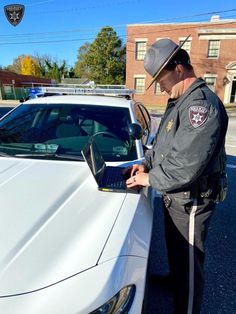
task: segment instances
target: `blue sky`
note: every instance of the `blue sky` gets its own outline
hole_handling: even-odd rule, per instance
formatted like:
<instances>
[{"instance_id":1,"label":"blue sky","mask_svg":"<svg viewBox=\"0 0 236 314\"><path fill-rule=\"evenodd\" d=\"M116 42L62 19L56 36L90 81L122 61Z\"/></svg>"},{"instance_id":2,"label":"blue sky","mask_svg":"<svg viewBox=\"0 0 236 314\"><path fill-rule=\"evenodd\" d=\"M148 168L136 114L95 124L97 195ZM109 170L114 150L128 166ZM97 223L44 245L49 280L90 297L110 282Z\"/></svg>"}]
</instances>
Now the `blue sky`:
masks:
<instances>
[{"instance_id":1,"label":"blue sky","mask_svg":"<svg viewBox=\"0 0 236 314\"><path fill-rule=\"evenodd\" d=\"M126 25L137 23L174 23L196 21L210 21L211 15L218 14L222 18L236 19L236 7L235 0L230 0L226 1L220 0L187 0L177 1L171 0L167 1L153 0L87 0L83 1L79 0L28 0L24 1L1 1L0 16L0 65L5 66L13 63L13 59L23 54L37 55L48 55L59 61L65 60L69 66L74 66L77 59L78 48L87 41L90 42L94 40L96 36L103 26L112 26L125 43L126 39ZM7 20L4 13L4 6L13 3L19 3L25 5L25 14L20 24L14 28Z\"/></svg>"}]
</instances>

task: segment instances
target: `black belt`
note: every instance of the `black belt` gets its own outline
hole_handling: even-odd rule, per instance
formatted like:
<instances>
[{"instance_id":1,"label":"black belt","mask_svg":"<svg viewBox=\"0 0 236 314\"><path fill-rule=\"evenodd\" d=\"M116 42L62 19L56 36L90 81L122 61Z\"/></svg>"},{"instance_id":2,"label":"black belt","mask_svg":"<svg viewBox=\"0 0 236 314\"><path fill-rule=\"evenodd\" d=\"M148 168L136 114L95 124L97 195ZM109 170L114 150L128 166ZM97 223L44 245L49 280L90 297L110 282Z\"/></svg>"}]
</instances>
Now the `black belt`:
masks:
<instances>
[{"instance_id":1,"label":"black belt","mask_svg":"<svg viewBox=\"0 0 236 314\"><path fill-rule=\"evenodd\" d=\"M164 192L163 195L169 195L174 197L178 197L186 199L193 198L199 198L199 197L203 198L216 197L214 196L216 189L217 191L218 183L220 178L220 174L218 171L217 173L209 175L210 176L205 176L198 178L195 182L188 186L184 188L175 190L169 191Z\"/></svg>"}]
</instances>

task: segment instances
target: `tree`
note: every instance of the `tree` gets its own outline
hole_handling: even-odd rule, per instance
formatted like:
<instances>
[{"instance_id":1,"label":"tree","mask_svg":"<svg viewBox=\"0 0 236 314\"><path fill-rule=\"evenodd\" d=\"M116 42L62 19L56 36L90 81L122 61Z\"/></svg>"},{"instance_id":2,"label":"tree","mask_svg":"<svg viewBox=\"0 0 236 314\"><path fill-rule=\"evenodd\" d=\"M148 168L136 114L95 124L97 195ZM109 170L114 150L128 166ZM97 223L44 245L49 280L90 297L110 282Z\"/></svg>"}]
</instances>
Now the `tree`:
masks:
<instances>
[{"instance_id":1,"label":"tree","mask_svg":"<svg viewBox=\"0 0 236 314\"><path fill-rule=\"evenodd\" d=\"M87 76L87 78L93 81L97 84L123 84L125 79L125 46L122 46L122 42L115 32L112 27L107 26L101 29L93 43L90 45L86 44L79 49L78 60L76 64L76 74L81 77Z\"/></svg>"},{"instance_id":2,"label":"tree","mask_svg":"<svg viewBox=\"0 0 236 314\"><path fill-rule=\"evenodd\" d=\"M41 75L39 66L37 62L34 58L29 55L27 55L23 57L20 57L21 67L21 74L26 75L31 75L35 77L40 77L40 75Z\"/></svg>"},{"instance_id":3,"label":"tree","mask_svg":"<svg viewBox=\"0 0 236 314\"><path fill-rule=\"evenodd\" d=\"M55 61L45 60L46 68L47 66L46 74L45 76L51 79L53 79L57 81L57 82L61 82L61 79L64 78L67 73L68 69L67 71L66 61L64 59L62 63L63 64L59 64Z\"/></svg>"},{"instance_id":4,"label":"tree","mask_svg":"<svg viewBox=\"0 0 236 314\"><path fill-rule=\"evenodd\" d=\"M68 69L65 60L61 61L57 61L57 60L48 55L41 55L43 56L37 55L36 60L37 58L37 63L38 63L42 78L43 77L44 77L52 79L58 82L61 82L61 79L68 75Z\"/></svg>"},{"instance_id":5,"label":"tree","mask_svg":"<svg viewBox=\"0 0 236 314\"><path fill-rule=\"evenodd\" d=\"M30 75L37 77L41 77L53 79L58 82L61 82L61 79L66 76L69 75L67 66L65 60L61 61L57 61L57 60L48 55L41 55L37 54L36 56L25 55L21 55L14 59L13 64L6 67L3 69L14 72L19 74ZM73 67L70 71L70 75L74 76L73 75Z\"/></svg>"},{"instance_id":6,"label":"tree","mask_svg":"<svg viewBox=\"0 0 236 314\"><path fill-rule=\"evenodd\" d=\"M86 43L79 48L78 53L78 60L75 65L75 75L81 78L90 78L90 69L87 63L87 61L86 59L89 52L89 50L91 46L91 44L86 42Z\"/></svg>"},{"instance_id":7,"label":"tree","mask_svg":"<svg viewBox=\"0 0 236 314\"><path fill-rule=\"evenodd\" d=\"M12 65L9 65L4 68L5 70L19 74L21 74L21 58L25 57L25 55L21 55L16 58L14 58L13 63Z\"/></svg>"},{"instance_id":8,"label":"tree","mask_svg":"<svg viewBox=\"0 0 236 314\"><path fill-rule=\"evenodd\" d=\"M68 77L71 78L75 78L76 76L75 71L76 70L72 67L71 66L68 72Z\"/></svg>"},{"instance_id":9,"label":"tree","mask_svg":"<svg viewBox=\"0 0 236 314\"><path fill-rule=\"evenodd\" d=\"M39 66L40 74L41 72L41 77L46 77L47 68L45 62L45 60L51 60L51 57L47 55L41 55L37 54L35 57L35 59L36 59Z\"/></svg>"}]
</instances>

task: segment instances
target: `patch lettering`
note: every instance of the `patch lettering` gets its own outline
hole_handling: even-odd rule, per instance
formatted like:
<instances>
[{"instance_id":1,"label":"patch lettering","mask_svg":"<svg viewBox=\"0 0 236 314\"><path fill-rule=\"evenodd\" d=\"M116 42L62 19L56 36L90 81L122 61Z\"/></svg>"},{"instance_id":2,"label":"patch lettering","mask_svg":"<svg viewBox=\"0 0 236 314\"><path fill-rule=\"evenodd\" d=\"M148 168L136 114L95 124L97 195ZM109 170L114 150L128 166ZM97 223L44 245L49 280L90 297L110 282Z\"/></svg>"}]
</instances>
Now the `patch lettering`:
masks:
<instances>
[{"instance_id":1,"label":"patch lettering","mask_svg":"<svg viewBox=\"0 0 236 314\"><path fill-rule=\"evenodd\" d=\"M203 125L206 121L208 117L208 111L205 107L199 106L191 106L189 109L189 118L191 125L195 128L197 128Z\"/></svg>"},{"instance_id":2,"label":"patch lettering","mask_svg":"<svg viewBox=\"0 0 236 314\"><path fill-rule=\"evenodd\" d=\"M25 9L25 6L20 4L12 4L4 6L4 11L7 18L7 19L11 25L16 26L20 23L23 17Z\"/></svg>"}]
</instances>

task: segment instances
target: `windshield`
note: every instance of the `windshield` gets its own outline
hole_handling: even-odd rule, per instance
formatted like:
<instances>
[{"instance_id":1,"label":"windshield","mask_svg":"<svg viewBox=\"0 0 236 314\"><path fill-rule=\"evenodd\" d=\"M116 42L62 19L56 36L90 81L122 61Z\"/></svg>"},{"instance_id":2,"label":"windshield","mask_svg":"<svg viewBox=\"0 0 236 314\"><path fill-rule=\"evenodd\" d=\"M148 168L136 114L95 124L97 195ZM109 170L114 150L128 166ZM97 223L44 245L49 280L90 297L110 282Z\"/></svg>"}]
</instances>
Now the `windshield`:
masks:
<instances>
[{"instance_id":1,"label":"windshield","mask_svg":"<svg viewBox=\"0 0 236 314\"><path fill-rule=\"evenodd\" d=\"M0 152L2 156L6 155L22 157L37 158L44 158L53 159L57 157L62 157L77 160L81 155L81 150L88 141L90 137L94 137L100 151L106 161L127 161L137 158L134 140L132 140L128 134L128 126L131 122L128 108L90 105L58 104L22 104L7 116L0 121Z\"/></svg>"},{"instance_id":2,"label":"windshield","mask_svg":"<svg viewBox=\"0 0 236 314\"><path fill-rule=\"evenodd\" d=\"M6 114L8 112L14 108L12 107L0 107L0 118Z\"/></svg>"}]
</instances>

